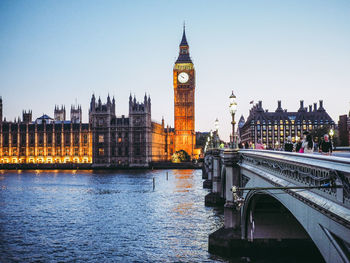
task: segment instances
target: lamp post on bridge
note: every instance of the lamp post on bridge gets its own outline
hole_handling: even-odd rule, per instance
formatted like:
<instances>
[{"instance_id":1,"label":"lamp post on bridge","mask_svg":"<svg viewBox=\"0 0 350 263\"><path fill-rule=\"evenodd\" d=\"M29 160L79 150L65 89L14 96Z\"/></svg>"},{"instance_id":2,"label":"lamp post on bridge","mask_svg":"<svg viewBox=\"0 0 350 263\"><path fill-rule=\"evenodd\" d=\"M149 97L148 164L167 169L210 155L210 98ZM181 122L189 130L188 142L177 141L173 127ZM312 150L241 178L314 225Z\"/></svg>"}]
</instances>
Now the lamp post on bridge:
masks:
<instances>
[{"instance_id":1,"label":"lamp post on bridge","mask_svg":"<svg viewBox=\"0 0 350 263\"><path fill-rule=\"evenodd\" d=\"M332 129L330 129L329 133L331 140L330 139L331 142L331 146L333 150L333 142L334 130Z\"/></svg>"},{"instance_id":2,"label":"lamp post on bridge","mask_svg":"<svg viewBox=\"0 0 350 263\"><path fill-rule=\"evenodd\" d=\"M217 148L219 143L218 144L219 139L218 132L219 126L219 122L217 117L214 123L215 131L213 141L214 139L214 148Z\"/></svg>"},{"instance_id":3,"label":"lamp post on bridge","mask_svg":"<svg viewBox=\"0 0 350 263\"><path fill-rule=\"evenodd\" d=\"M232 90L232 93L229 98L230 99L230 103L229 108L232 118L232 123L231 121L232 127L232 139L231 146L232 148L236 148L235 139L235 115L237 108L236 96L234 94Z\"/></svg>"}]
</instances>

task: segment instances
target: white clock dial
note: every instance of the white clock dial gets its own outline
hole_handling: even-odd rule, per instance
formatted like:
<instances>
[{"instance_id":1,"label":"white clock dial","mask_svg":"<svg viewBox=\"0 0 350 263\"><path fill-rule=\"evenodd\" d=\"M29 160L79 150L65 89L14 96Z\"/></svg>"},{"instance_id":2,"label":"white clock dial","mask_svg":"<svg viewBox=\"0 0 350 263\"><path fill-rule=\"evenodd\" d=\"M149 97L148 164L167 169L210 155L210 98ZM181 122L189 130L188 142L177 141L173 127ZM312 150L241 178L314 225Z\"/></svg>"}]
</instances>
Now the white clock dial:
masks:
<instances>
[{"instance_id":1,"label":"white clock dial","mask_svg":"<svg viewBox=\"0 0 350 263\"><path fill-rule=\"evenodd\" d=\"M178 76L178 79L180 83L186 83L189 79L189 75L185 72L181 72Z\"/></svg>"}]
</instances>

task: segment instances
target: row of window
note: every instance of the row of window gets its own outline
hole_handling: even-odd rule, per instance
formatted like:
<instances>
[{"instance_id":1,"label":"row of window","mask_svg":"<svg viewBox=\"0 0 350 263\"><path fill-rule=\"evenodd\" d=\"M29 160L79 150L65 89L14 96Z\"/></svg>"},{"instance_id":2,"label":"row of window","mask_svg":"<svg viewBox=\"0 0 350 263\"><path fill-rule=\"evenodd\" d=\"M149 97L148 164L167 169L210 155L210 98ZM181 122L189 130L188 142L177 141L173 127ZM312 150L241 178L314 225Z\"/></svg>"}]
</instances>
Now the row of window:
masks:
<instances>
[{"instance_id":1,"label":"row of window","mask_svg":"<svg viewBox=\"0 0 350 263\"><path fill-rule=\"evenodd\" d=\"M55 139L56 145L60 145L62 142L62 138L60 133L59 133L55 135ZM11 144L16 145L18 141L18 137L17 134L12 134L11 137ZM3 134L3 144L8 146L9 142L9 134ZM28 143L33 144L35 143L35 134L29 134L28 137ZM40 133L37 137L37 143L39 144L43 144L44 142L44 135ZM47 134L46 137L46 143L48 144L52 144L53 140L53 135L51 134ZM71 136L72 135L68 134L64 136L64 142L66 145L71 143ZM20 144L24 145L26 142L27 138L26 134L21 134L19 140L20 138ZM73 140L74 144L79 144L80 138L79 134L74 134L73 136ZM82 139L82 143L87 145L88 141L88 136L87 134L83 134Z\"/></svg>"},{"instance_id":2,"label":"row of window","mask_svg":"<svg viewBox=\"0 0 350 263\"><path fill-rule=\"evenodd\" d=\"M306 121L305 119L303 120L296 120L298 121L292 120L290 121L286 120L282 120L278 121L276 120L272 122L270 121L262 121L261 123L259 119L258 121L257 119L256 124L270 124L268 125L274 124L278 124L278 123L282 125L283 124L287 124L285 125L292 124L296 124L294 123L301 124L318 124L316 123L325 124L329 124L329 121L327 120L323 120L323 119L311 121L311 120ZM253 120L251 120L251 124L254 125L255 121Z\"/></svg>"},{"instance_id":3,"label":"row of window","mask_svg":"<svg viewBox=\"0 0 350 263\"><path fill-rule=\"evenodd\" d=\"M66 148L62 150L60 149L62 148L56 148L54 153L53 149L47 147L46 151L46 155L49 156L62 156L60 155L67 156L71 156L71 153L70 148ZM29 149L28 147L28 156L34 156L35 154L35 149L34 147L30 147ZM20 148L19 151L19 155L22 156L26 156L27 152L26 148ZM38 148L37 151L37 155L40 156L44 156L45 154L44 148ZM78 146L73 149L73 155L78 157L80 152ZM6 146L3 149L3 156L9 156L9 150ZM12 157L13 156L17 156L18 154L18 150L17 148L13 148L11 152ZM83 148L82 151L82 155L86 156L87 154L88 156L88 148Z\"/></svg>"},{"instance_id":4,"label":"row of window","mask_svg":"<svg viewBox=\"0 0 350 263\"><path fill-rule=\"evenodd\" d=\"M280 130L286 129L287 130L292 129L290 130L295 130L295 126L298 130L304 129L304 130L308 128L310 130L318 128L322 128L324 126L322 125L308 125L304 124L306 125L296 125L298 126L290 125L292 126L286 125L279 125L281 126L275 125L273 126L274 130L278 130L278 126ZM261 129L261 125L257 125L256 128L258 130L260 130ZM272 130L272 126L270 124L268 127L268 130ZM262 130L266 130L266 126L264 125L263 124L262 129ZM251 129L254 129L254 126L251 126Z\"/></svg>"},{"instance_id":5,"label":"row of window","mask_svg":"<svg viewBox=\"0 0 350 263\"><path fill-rule=\"evenodd\" d=\"M129 156L129 149L128 147L122 148L123 147L119 147L115 148L111 148L111 156ZM100 157L107 155L107 153L105 149L101 147L99 148L98 149L98 156L102 156ZM134 148L134 155L136 156L141 155L141 151L140 147L136 146Z\"/></svg>"}]
</instances>

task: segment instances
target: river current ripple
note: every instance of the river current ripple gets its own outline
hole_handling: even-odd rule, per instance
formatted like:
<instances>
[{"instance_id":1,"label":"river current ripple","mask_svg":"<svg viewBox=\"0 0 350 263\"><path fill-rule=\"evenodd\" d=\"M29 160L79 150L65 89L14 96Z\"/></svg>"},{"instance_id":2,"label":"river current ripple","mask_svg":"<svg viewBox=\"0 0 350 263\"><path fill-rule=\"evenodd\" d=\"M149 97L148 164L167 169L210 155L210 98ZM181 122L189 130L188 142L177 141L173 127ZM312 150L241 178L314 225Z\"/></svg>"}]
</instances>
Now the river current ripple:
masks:
<instances>
[{"instance_id":1,"label":"river current ripple","mask_svg":"<svg viewBox=\"0 0 350 263\"><path fill-rule=\"evenodd\" d=\"M218 262L223 260L208 253L208 235L223 226L223 211L204 207L204 196L209 192L202 188L201 170L159 170L153 171L135 170L121 171L0 171L0 262ZM155 181L155 188L153 191L153 177Z\"/></svg>"}]
</instances>

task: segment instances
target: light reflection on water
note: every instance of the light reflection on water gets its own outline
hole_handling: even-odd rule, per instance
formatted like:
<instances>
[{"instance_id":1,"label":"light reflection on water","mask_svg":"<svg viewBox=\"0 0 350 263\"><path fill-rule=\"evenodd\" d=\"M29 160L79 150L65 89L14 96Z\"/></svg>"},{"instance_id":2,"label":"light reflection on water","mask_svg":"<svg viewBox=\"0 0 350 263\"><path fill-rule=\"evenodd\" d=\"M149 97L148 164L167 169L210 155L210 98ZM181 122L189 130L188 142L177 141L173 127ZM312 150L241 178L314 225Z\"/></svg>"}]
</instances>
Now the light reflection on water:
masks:
<instances>
[{"instance_id":1,"label":"light reflection on water","mask_svg":"<svg viewBox=\"0 0 350 263\"><path fill-rule=\"evenodd\" d=\"M2 172L0 178L0 262L32 262L37 261L90 262L213 262L222 260L207 253L208 235L222 226L223 222L222 211L204 207L204 197L208 192L202 188L201 170L167 170L145 171L138 170L120 171L58 171L38 171ZM155 189L153 192L153 178L155 178ZM165 179L168 171L168 180Z\"/></svg>"}]
</instances>

